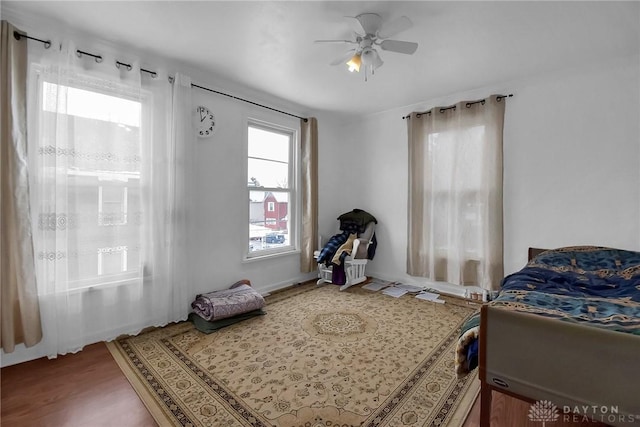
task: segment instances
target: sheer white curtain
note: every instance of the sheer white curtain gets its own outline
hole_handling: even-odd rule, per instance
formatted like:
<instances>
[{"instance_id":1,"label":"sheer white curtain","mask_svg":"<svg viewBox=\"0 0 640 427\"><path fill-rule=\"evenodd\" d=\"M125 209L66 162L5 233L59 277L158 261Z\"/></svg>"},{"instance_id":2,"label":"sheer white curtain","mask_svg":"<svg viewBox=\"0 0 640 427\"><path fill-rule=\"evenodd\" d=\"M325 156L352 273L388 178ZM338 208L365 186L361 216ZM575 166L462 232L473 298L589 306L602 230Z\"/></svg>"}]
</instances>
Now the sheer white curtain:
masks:
<instances>
[{"instance_id":1,"label":"sheer white curtain","mask_svg":"<svg viewBox=\"0 0 640 427\"><path fill-rule=\"evenodd\" d=\"M180 188L174 184L185 172L184 165L174 161L176 144L191 144L187 135L172 131L174 121L189 115L190 107L172 114L172 91L166 73L159 72L155 77L141 72L138 65L115 67L115 58L105 57L100 64L88 56L78 57L73 43L63 42L60 50L51 52L40 64L31 64L29 92L29 139L32 185L32 204L36 268L46 353L51 356L77 351L89 343L112 339L123 333L135 333L147 326L161 325L187 317L190 296L187 279L176 282L175 278L188 270L182 259L177 260L182 229L177 219L186 207L181 200Z\"/></svg>"},{"instance_id":2,"label":"sheer white curtain","mask_svg":"<svg viewBox=\"0 0 640 427\"><path fill-rule=\"evenodd\" d=\"M192 97L191 78L177 72L173 81L170 140L168 146L166 170L170 171L166 189L157 188L161 191L166 191L170 198L167 203L168 209L168 217L165 222L168 235L166 241L167 254L168 260L166 273L162 278L169 281L164 285L173 292L171 311L173 318L186 318L193 296L190 290L191 277L188 259L192 259L189 238L189 223L193 223L189 217L193 199L194 144L195 136L192 123Z\"/></svg>"},{"instance_id":3,"label":"sheer white curtain","mask_svg":"<svg viewBox=\"0 0 640 427\"><path fill-rule=\"evenodd\" d=\"M448 108L433 108L429 113L413 113L408 120L409 152L409 194L407 274L460 285L476 285L486 289L498 288L503 272L502 177L502 137L505 101L494 96L481 102L462 102Z\"/></svg>"}]
</instances>

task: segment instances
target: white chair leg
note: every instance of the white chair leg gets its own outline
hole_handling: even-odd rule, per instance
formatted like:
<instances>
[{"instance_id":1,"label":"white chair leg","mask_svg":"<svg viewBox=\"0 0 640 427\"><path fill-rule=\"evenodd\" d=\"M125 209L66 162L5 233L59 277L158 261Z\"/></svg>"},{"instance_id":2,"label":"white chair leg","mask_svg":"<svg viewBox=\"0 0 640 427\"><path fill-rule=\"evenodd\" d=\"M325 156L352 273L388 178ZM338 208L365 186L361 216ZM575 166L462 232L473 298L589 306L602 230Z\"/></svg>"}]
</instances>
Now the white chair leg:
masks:
<instances>
[{"instance_id":1,"label":"white chair leg","mask_svg":"<svg viewBox=\"0 0 640 427\"><path fill-rule=\"evenodd\" d=\"M365 273L365 268L368 260L357 259L359 260L345 260L345 272L346 280L345 284L340 287L340 291L347 289L352 286L363 282L367 280Z\"/></svg>"},{"instance_id":2,"label":"white chair leg","mask_svg":"<svg viewBox=\"0 0 640 427\"><path fill-rule=\"evenodd\" d=\"M348 281L338 289L341 291L345 290L354 285L354 283L351 283Z\"/></svg>"},{"instance_id":3,"label":"white chair leg","mask_svg":"<svg viewBox=\"0 0 640 427\"><path fill-rule=\"evenodd\" d=\"M318 275L319 279L317 281L317 286L319 286L325 283L331 283L332 275L332 270L328 268L322 264L318 264Z\"/></svg>"}]
</instances>

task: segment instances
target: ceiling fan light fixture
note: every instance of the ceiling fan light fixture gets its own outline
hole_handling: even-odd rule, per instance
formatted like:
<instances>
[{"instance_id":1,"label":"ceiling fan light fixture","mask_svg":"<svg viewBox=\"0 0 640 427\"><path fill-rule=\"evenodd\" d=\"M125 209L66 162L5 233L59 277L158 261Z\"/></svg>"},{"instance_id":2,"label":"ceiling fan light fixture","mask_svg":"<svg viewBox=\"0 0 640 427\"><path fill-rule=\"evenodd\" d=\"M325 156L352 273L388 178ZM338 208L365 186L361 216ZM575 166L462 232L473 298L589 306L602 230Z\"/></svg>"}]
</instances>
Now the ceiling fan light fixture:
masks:
<instances>
[{"instance_id":1,"label":"ceiling fan light fixture","mask_svg":"<svg viewBox=\"0 0 640 427\"><path fill-rule=\"evenodd\" d=\"M373 59L374 55L373 51L371 48L367 48L362 51L361 56L362 63L365 67L370 65L373 63Z\"/></svg>"},{"instance_id":2,"label":"ceiling fan light fixture","mask_svg":"<svg viewBox=\"0 0 640 427\"><path fill-rule=\"evenodd\" d=\"M383 65L384 62L382 60L378 54L374 51L372 66L372 69L376 69Z\"/></svg>"},{"instance_id":3,"label":"ceiling fan light fixture","mask_svg":"<svg viewBox=\"0 0 640 427\"><path fill-rule=\"evenodd\" d=\"M382 22L380 15L373 13L363 13L351 18L357 21L358 26L352 39L330 40L315 40L316 43L344 43L353 45L351 49L331 62L330 65L334 66L346 63L349 72L360 72L362 68L367 81L367 74L373 75L375 70L382 66L383 62L376 48L386 51L408 55L414 54L418 47L419 43L388 39L391 37L412 27L412 22L408 17L402 16L390 22Z\"/></svg>"},{"instance_id":4,"label":"ceiling fan light fixture","mask_svg":"<svg viewBox=\"0 0 640 427\"><path fill-rule=\"evenodd\" d=\"M354 71L358 72L360 71L360 67L362 63L361 55L360 54L356 54L345 64L347 65L350 72L354 72Z\"/></svg>"}]
</instances>

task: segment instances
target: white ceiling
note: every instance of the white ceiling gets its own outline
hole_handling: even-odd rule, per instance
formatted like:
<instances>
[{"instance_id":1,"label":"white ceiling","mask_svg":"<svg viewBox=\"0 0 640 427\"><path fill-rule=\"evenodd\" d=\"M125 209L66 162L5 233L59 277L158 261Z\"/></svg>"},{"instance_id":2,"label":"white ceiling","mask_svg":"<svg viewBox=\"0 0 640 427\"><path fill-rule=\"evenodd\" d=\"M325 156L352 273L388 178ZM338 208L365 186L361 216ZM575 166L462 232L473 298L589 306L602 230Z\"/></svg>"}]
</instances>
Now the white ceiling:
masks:
<instances>
[{"instance_id":1,"label":"white ceiling","mask_svg":"<svg viewBox=\"0 0 640 427\"><path fill-rule=\"evenodd\" d=\"M211 72L223 79L288 100L310 109L365 114L413 104L454 93L500 84L555 69L580 66L591 62L638 54L640 50L640 2L521 2L341 1L251 2L247 1L201 2L180 1L102 2L12 2L4 1L1 8L10 15L46 17L120 45L131 46L154 55L175 59L193 68ZM313 40L350 38L352 27L346 17L365 12L376 12L388 21L406 14L415 26L393 38L420 43L417 52L412 56L380 51L384 64L366 83L362 73L349 73L345 66L331 66L327 64L347 50L347 45L318 45ZM31 36L50 37L33 31Z\"/></svg>"}]
</instances>

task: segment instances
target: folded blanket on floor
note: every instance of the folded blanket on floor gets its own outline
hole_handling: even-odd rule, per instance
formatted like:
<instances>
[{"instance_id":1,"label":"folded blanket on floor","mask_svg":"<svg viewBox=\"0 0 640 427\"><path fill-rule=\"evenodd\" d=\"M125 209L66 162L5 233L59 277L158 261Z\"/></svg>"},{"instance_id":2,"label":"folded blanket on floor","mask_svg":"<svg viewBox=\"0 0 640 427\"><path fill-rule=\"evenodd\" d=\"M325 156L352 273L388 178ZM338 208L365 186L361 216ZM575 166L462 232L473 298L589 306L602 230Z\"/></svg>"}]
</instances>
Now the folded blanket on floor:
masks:
<instances>
[{"instance_id":1,"label":"folded blanket on floor","mask_svg":"<svg viewBox=\"0 0 640 427\"><path fill-rule=\"evenodd\" d=\"M189 320L194 324L195 328L204 333L209 334L223 328L254 317L267 314L264 310L260 309L240 314L224 319L213 321L207 321L195 313L189 313Z\"/></svg>"},{"instance_id":2,"label":"folded blanket on floor","mask_svg":"<svg viewBox=\"0 0 640 427\"><path fill-rule=\"evenodd\" d=\"M216 291L204 294L198 295L191 305L195 312L204 319L210 321L223 319L262 308L265 304L264 298L248 284L241 282L237 282L231 289Z\"/></svg>"}]
</instances>

